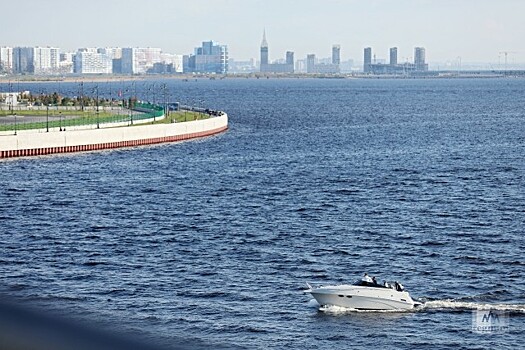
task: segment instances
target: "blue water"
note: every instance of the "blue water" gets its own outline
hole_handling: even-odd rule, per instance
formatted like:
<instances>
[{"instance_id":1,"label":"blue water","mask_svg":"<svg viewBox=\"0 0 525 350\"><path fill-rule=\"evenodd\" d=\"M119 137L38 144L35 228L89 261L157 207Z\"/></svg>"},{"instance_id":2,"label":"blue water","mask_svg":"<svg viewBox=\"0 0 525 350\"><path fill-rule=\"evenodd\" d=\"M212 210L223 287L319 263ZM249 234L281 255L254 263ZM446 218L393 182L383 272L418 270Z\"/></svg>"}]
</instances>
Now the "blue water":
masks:
<instances>
[{"instance_id":1,"label":"blue water","mask_svg":"<svg viewBox=\"0 0 525 350\"><path fill-rule=\"evenodd\" d=\"M137 329L173 345L193 342L234 347L320 349L369 347L419 349L522 347L525 328L525 113L525 81L520 79L460 80L388 80L229 79L224 80L168 81L169 99L226 111L230 117L230 129L221 135L195 141L153 147L0 161L0 287L4 293L78 316L105 321L117 328ZM359 313L343 310L320 311L310 295L304 294L305 282L350 283L365 271L381 279L401 280L414 298L425 303L420 311L404 313ZM477 334L472 332L472 310L493 308L506 312L511 330L504 334ZM36 91L77 91L78 83L20 83L21 88ZM104 84L109 95L128 83ZM137 83L139 93L147 84Z\"/></svg>"}]
</instances>

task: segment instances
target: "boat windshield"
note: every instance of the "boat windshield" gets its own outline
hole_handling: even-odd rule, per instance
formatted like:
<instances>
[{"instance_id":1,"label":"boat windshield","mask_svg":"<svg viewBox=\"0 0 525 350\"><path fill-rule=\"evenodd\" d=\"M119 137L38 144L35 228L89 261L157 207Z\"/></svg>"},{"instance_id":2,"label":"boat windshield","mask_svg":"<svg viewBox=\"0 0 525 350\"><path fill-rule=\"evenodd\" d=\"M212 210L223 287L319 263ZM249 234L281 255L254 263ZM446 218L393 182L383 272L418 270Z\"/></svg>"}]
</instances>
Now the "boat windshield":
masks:
<instances>
[{"instance_id":1,"label":"boat windshield","mask_svg":"<svg viewBox=\"0 0 525 350\"><path fill-rule=\"evenodd\" d=\"M387 286L380 284L368 282L360 280L358 280L352 285L359 286L371 287L380 288L388 288Z\"/></svg>"}]
</instances>

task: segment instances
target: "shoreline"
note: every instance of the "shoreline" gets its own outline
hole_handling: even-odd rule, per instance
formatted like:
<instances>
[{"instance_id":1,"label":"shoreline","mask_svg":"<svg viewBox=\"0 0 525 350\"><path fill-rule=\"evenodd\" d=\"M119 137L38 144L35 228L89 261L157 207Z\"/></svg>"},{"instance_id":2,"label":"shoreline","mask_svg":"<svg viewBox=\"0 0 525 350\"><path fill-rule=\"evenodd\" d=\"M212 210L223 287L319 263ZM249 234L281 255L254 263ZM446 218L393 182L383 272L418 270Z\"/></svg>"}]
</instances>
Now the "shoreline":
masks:
<instances>
[{"instance_id":1,"label":"shoreline","mask_svg":"<svg viewBox=\"0 0 525 350\"><path fill-rule=\"evenodd\" d=\"M486 71L473 71L460 73L454 72L430 72L429 74L402 76L404 75L395 75L343 74L316 74L296 73L290 74L268 73L234 73L222 75L210 74L181 74L159 75L97 75L67 76L10 75L0 76L0 83L11 83L15 82L32 83L77 82L81 81L104 82L118 82L139 81L162 80L177 80L186 81L209 80L238 79L400 79L409 80L432 79L483 79L506 78L525 78L525 71L509 71L505 73Z\"/></svg>"}]
</instances>

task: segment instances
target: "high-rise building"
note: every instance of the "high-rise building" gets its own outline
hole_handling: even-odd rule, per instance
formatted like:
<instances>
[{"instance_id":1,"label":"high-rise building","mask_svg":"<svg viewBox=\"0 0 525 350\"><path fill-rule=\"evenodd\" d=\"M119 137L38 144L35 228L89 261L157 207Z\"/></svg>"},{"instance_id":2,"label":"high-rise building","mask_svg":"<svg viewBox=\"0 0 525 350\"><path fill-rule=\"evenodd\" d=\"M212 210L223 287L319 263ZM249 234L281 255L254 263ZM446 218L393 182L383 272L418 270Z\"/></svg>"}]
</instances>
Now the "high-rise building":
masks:
<instances>
[{"instance_id":1,"label":"high-rise building","mask_svg":"<svg viewBox=\"0 0 525 350\"><path fill-rule=\"evenodd\" d=\"M13 72L19 74L55 74L59 72L60 64L59 49L50 47L17 47L13 49Z\"/></svg>"},{"instance_id":2,"label":"high-rise building","mask_svg":"<svg viewBox=\"0 0 525 350\"><path fill-rule=\"evenodd\" d=\"M0 47L0 72L12 73L13 69L13 49L10 47Z\"/></svg>"},{"instance_id":3,"label":"high-rise building","mask_svg":"<svg viewBox=\"0 0 525 350\"><path fill-rule=\"evenodd\" d=\"M416 47L414 53L414 63L407 62L399 63L398 60L398 51L397 47L390 48L390 59L387 64L383 59L376 59L374 54L372 63L372 49L368 47L364 49L364 72L379 75L387 74L394 75L404 75L419 74L428 71L428 65L425 61L425 49L421 47Z\"/></svg>"},{"instance_id":4,"label":"high-rise building","mask_svg":"<svg viewBox=\"0 0 525 350\"><path fill-rule=\"evenodd\" d=\"M394 47L390 48L390 59L389 64L393 66L398 64L398 51L397 47Z\"/></svg>"},{"instance_id":5,"label":"high-rise building","mask_svg":"<svg viewBox=\"0 0 525 350\"><path fill-rule=\"evenodd\" d=\"M228 70L228 64L229 58L228 49L226 45L219 45L218 43L211 41L207 42L203 42L202 45L203 50L202 54L195 54L195 72L209 73L226 74Z\"/></svg>"},{"instance_id":6,"label":"high-rise building","mask_svg":"<svg viewBox=\"0 0 525 350\"><path fill-rule=\"evenodd\" d=\"M57 73L59 68L59 60L60 56L58 48L46 47L33 47L34 70L33 74L50 74Z\"/></svg>"},{"instance_id":7,"label":"high-rise building","mask_svg":"<svg viewBox=\"0 0 525 350\"><path fill-rule=\"evenodd\" d=\"M74 72L78 74L112 74L112 59L108 55L104 53L100 53L95 49L79 49L75 56Z\"/></svg>"},{"instance_id":8,"label":"high-rise building","mask_svg":"<svg viewBox=\"0 0 525 350\"><path fill-rule=\"evenodd\" d=\"M121 58L120 69L122 74L133 74L135 73L136 65L136 56L135 54L136 48L122 48L122 54Z\"/></svg>"},{"instance_id":9,"label":"high-rise building","mask_svg":"<svg viewBox=\"0 0 525 350\"><path fill-rule=\"evenodd\" d=\"M183 72L192 72L192 67L191 69L190 63L192 55L183 55Z\"/></svg>"},{"instance_id":10,"label":"high-rise building","mask_svg":"<svg viewBox=\"0 0 525 350\"><path fill-rule=\"evenodd\" d=\"M427 71L428 69L428 64L425 63L425 48L421 47L416 47L414 50L414 62L416 71Z\"/></svg>"},{"instance_id":11,"label":"high-rise building","mask_svg":"<svg viewBox=\"0 0 525 350\"><path fill-rule=\"evenodd\" d=\"M161 48L122 48L121 53L121 70L122 74L145 74L147 70L153 67L155 63L161 62Z\"/></svg>"},{"instance_id":12,"label":"high-rise building","mask_svg":"<svg viewBox=\"0 0 525 350\"><path fill-rule=\"evenodd\" d=\"M228 63L229 59L228 54L228 49L226 45L219 45L218 43L211 41L203 42L201 47L195 48L194 54L189 56L187 60L187 66L185 63L185 58L183 58L183 66L187 68L186 72L205 73L227 74L228 70Z\"/></svg>"},{"instance_id":13,"label":"high-rise building","mask_svg":"<svg viewBox=\"0 0 525 350\"><path fill-rule=\"evenodd\" d=\"M286 54L286 64L288 65L292 65L293 68L294 62L294 52L290 51L287 51Z\"/></svg>"},{"instance_id":14,"label":"high-rise building","mask_svg":"<svg viewBox=\"0 0 525 350\"><path fill-rule=\"evenodd\" d=\"M306 64L306 72L309 73L315 73L315 70L316 58L315 54L309 54L307 55Z\"/></svg>"},{"instance_id":15,"label":"high-rise building","mask_svg":"<svg viewBox=\"0 0 525 350\"><path fill-rule=\"evenodd\" d=\"M368 47L364 49L364 60L363 70L366 74L367 73L371 71L372 59L372 48L370 47Z\"/></svg>"},{"instance_id":16,"label":"high-rise building","mask_svg":"<svg viewBox=\"0 0 525 350\"><path fill-rule=\"evenodd\" d=\"M260 63L261 67L269 64L269 51L268 44L266 38L265 29L263 32L263 37L260 48Z\"/></svg>"},{"instance_id":17,"label":"high-rise building","mask_svg":"<svg viewBox=\"0 0 525 350\"><path fill-rule=\"evenodd\" d=\"M32 47L15 47L13 50L13 69L14 73L20 74L24 74L28 73L30 74L34 73L34 51Z\"/></svg>"},{"instance_id":18,"label":"high-rise building","mask_svg":"<svg viewBox=\"0 0 525 350\"><path fill-rule=\"evenodd\" d=\"M341 61L340 60L340 45L333 45L332 48L332 64L339 65L340 65Z\"/></svg>"}]
</instances>

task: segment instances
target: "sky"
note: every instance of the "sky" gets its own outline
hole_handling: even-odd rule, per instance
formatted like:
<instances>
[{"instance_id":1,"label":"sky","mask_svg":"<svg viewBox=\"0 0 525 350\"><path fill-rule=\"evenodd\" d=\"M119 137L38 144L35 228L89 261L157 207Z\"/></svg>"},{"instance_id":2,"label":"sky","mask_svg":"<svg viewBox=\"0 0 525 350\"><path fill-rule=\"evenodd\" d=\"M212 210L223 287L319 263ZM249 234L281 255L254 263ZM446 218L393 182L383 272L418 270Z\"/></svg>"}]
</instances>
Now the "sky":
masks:
<instances>
[{"instance_id":1,"label":"sky","mask_svg":"<svg viewBox=\"0 0 525 350\"><path fill-rule=\"evenodd\" d=\"M460 58L464 62L502 62L504 55L499 52L508 51L508 63L525 62L525 0L293 0L89 0L25 0L21 2L7 1L2 4L2 33L0 37L0 46L52 46L73 51L80 47L159 47L166 53L188 54L203 41L213 40L228 46L230 56L237 60L258 59L263 30L266 30L270 60L284 58L286 51L294 51L296 60L314 52L318 57L330 57L332 44L340 44L342 60L353 59L361 62L364 47L370 46L378 58L387 59L389 47L398 47L398 61L413 60L414 46L426 47L427 62L451 62Z\"/></svg>"}]
</instances>

